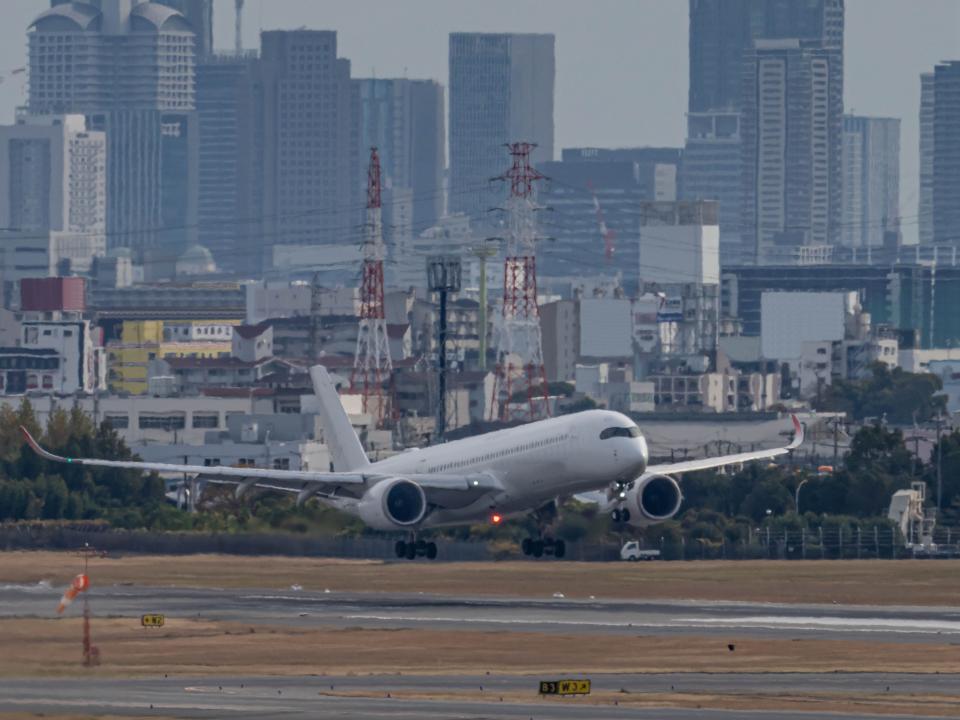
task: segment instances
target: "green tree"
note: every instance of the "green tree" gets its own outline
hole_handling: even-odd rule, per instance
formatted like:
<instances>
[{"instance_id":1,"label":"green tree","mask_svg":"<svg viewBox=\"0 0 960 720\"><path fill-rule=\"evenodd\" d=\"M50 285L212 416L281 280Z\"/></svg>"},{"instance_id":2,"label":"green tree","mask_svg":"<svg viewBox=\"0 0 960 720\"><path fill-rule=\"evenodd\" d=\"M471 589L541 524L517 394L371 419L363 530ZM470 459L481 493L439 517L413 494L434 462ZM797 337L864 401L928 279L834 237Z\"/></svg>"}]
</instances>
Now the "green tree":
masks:
<instances>
[{"instance_id":1,"label":"green tree","mask_svg":"<svg viewBox=\"0 0 960 720\"><path fill-rule=\"evenodd\" d=\"M857 420L886 417L888 421L897 424L907 424L914 421L925 422L946 409L946 398L937 394L942 390L942 383L939 377L929 374L910 373L896 367L891 371L884 363L876 362L870 366L868 377L860 380L836 380L828 387L817 405L817 410L840 411Z\"/></svg>"}]
</instances>

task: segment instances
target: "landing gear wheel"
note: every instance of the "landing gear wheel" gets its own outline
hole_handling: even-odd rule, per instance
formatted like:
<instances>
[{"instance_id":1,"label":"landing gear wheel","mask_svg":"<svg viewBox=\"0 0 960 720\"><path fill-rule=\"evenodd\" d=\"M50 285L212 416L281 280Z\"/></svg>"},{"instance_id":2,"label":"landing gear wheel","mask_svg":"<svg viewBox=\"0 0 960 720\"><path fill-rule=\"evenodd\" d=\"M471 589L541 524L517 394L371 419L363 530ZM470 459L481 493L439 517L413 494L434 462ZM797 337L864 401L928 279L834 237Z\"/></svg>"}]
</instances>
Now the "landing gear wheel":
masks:
<instances>
[{"instance_id":1,"label":"landing gear wheel","mask_svg":"<svg viewBox=\"0 0 960 720\"><path fill-rule=\"evenodd\" d=\"M543 557L544 551L544 542L541 540L532 541L531 546L532 555L537 558Z\"/></svg>"},{"instance_id":2,"label":"landing gear wheel","mask_svg":"<svg viewBox=\"0 0 960 720\"><path fill-rule=\"evenodd\" d=\"M631 515L629 509L624 508L621 512L621 520L627 524L630 520Z\"/></svg>"},{"instance_id":3,"label":"landing gear wheel","mask_svg":"<svg viewBox=\"0 0 960 720\"><path fill-rule=\"evenodd\" d=\"M395 544L395 551L396 557L401 559L405 557L407 552L407 543L399 539Z\"/></svg>"},{"instance_id":4,"label":"landing gear wheel","mask_svg":"<svg viewBox=\"0 0 960 720\"><path fill-rule=\"evenodd\" d=\"M613 522L616 523L620 522L622 518L620 509L616 509L612 511L611 516Z\"/></svg>"},{"instance_id":5,"label":"landing gear wheel","mask_svg":"<svg viewBox=\"0 0 960 720\"><path fill-rule=\"evenodd\" d=\"M406 553L405 555L406 559L411 560L415 559L417 556L417 544L414 542L406 543Z\"/></svg>"},{"instance_id":6,"label":"landing gear wheel","mask_svg":"<svg viewBox=\"0 0 960 720\"><path fill-rule=\"evenodd\" d=\"M436 559L438 550L436 543L432 542L426 543L426 549L425 553L428 560L432 560Z\"/></svg>"},{"instance_id":7,"label":"landing gear wheel","mask_svg":"<svg viewBox=\"0 0 960 720\"><path fill-rule=\"evenodd\" d=\"M558 559L562 559L565 555L565 541L561 540L556 540L553 547L554 557Z\"/></svg>"},{"instance_id":8,"label":"landing gear wheel","mask_svg":"<svg viewBox=\"0 0 960 720\"><path fill-rule=\"evenodd\" d=\"M521 545L521 549L524 556L529 556L532 554L532 550L533 540L530 538L523 538Z\"/></svg>"}]
</instances>

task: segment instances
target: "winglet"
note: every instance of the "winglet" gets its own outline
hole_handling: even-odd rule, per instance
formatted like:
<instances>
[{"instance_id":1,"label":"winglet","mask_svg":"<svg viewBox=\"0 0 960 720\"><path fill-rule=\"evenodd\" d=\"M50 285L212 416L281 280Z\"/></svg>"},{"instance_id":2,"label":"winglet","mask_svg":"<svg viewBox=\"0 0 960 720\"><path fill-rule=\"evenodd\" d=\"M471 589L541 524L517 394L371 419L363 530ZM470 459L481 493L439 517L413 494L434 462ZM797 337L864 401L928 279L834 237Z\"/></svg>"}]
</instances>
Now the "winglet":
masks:
<instances>
[{"instance_id":1,"label":"winglet","mask_svg":"<svg viewBox=\"0 0 960 720\"><path fill-rule=\"evenodd\" d=\"M34 452L41 457L49 461L67 463L71 463L72 459L53 454L41 447L25 426L21 425L20 429L27 443Z\"/></svg>"},{"instance_id":2,"label":"winglet","mask_svg":"<svg viewBox=\"0 0 960 720\"><path fill-rule=\"evenodd\" d=\"M792 414L791 417L794 429L794 438L786 448L788 450L794 450L804 443L804 427L796 414Z\"/></svg>"}]
</instances>

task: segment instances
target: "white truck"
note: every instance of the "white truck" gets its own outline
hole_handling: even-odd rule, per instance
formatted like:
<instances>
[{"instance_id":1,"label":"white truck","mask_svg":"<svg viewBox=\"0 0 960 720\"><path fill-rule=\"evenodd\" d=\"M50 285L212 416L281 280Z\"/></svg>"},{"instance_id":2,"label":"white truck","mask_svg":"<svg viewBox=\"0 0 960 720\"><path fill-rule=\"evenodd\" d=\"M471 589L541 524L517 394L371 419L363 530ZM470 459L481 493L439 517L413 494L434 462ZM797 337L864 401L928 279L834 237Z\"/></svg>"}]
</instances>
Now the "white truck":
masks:
<instances>
[{"instance_id":1,"label":"white truck","mask_svg":"<svg viewBox=\"0 0 960 720\"><path fill-rule=\"evenodd\" d=\"M620 553L621 560L628 561L652 561L660 558L660 550L641 549L638 541L628 541L622 547Z\"/></svg>"}]
</instances>

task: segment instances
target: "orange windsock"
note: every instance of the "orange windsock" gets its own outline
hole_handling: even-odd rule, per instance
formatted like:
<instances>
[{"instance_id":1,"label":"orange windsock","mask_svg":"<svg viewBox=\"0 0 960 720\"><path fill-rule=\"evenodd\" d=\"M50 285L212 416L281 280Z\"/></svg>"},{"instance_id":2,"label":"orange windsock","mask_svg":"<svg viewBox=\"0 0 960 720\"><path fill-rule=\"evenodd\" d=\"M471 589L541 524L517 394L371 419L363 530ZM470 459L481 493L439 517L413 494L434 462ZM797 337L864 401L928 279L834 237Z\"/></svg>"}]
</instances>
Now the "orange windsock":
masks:
<instances>
[{"instance_id":1,"label":"orange windsock","mask_svg":"<svg viewBox=\"0 0 960 720\"><path fill-rule=\"evenodd\" d=\"M83 574L78 574L71 583L70 587L66 590L61 599L57 609L58 614L62 614L65 610L81 592L86 591L89 587L89 579L87 575Z\"/></svg>"}]
</instances>

